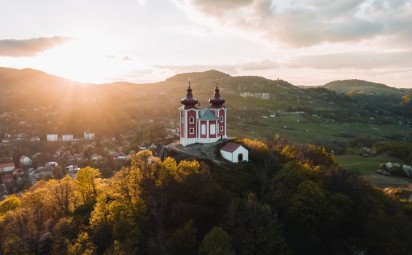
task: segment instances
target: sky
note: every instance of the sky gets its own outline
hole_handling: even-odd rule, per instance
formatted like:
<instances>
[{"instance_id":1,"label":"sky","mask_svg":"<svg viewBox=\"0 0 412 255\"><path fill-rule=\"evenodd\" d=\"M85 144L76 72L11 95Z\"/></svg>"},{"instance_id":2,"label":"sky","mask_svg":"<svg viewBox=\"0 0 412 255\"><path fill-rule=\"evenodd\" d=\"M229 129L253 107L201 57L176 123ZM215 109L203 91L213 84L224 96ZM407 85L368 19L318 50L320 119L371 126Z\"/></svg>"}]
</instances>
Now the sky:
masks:
<instances>
[{"instance_id":1,"label":"sky","mask_svg":"<svg viewBox=\"0 0 412 255\"><path fill-rule=\"evenodd\" d=\"M80 81L98 83L117 81L127 81L139 83L160 81L177 73L201 71L215 69L233 75L257 75L272 79L284 79L296 85L321 85L333 80L360 79L383 83L391 86L412 88L412 0L193 0L0 0L0 67L33 68L52 74Z\"/></svg>"}]
</instances>

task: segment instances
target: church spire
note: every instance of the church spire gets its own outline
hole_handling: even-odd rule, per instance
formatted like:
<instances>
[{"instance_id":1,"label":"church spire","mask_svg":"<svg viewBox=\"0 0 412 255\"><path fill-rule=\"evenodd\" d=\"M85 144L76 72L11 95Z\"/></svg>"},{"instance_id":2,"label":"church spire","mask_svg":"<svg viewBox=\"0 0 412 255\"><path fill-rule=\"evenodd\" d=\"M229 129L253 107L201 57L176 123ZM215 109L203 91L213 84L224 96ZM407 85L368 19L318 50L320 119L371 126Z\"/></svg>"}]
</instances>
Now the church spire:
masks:
<instances>
[{"instance_id":1,"label":"church spire","mask_svg":"<svg viewBox=\"0 0 412 255\"><path fill-rule=\"evenodd\" d=\"M199 101L195 98L193 96L192 90L190 82L189 83L187 90L187 94L186 97L181 100L181 105L182 103L185 107L186 108L184 109L195 108L197 107L195 106L198 102Z\"/></svg>"},{"instance_id":2,"label":"church spire","mask_svg":"<svg viewBox=\"0 0 412 255\"><path fill-rule=\"evenodd\" d=\"M224 98L220 96L220 91L218 87L218 83L216 83L216 88L215 88L213 97L209 99L210 106L213 107L217 108L221 108L225 102L225 100Z\"/></svg>"}]
</instances>

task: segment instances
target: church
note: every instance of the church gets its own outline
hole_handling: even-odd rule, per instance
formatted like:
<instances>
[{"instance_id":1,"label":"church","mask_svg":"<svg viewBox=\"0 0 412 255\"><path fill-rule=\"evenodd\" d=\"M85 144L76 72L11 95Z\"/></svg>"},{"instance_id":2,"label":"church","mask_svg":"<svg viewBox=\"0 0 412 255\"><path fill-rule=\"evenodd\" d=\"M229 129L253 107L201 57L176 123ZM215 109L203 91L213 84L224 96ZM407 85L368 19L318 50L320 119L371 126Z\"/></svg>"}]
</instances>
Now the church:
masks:
<instances>
[{"instance_id":1,"label":"church","mask_svg":"<svg viewBox=\"0 0 412 255\"><path fill-rule=\"evenodd\" d=\"M198 100L193 95L190 82L187 91L186 97L181 100L182 105L179 109L180 115L180 144L184 146L197 143L213 143L221 139L227 139L226 126L226 122L227 110L224 105L225 101L223 97L220 96L220 92L217 85L214 91L214 95L209 100L209 107L198 108Z\"/></svg>"}]
</instances>

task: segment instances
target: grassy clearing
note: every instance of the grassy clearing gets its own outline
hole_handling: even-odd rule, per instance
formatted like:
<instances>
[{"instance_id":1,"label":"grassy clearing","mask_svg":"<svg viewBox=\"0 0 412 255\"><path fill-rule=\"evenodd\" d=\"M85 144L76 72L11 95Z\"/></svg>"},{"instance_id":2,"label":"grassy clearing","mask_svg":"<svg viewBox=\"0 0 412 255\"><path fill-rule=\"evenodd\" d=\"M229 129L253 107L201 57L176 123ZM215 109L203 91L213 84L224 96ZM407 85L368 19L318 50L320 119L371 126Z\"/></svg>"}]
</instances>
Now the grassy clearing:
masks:
<instances>
[{"instance_id":1,"label":"grassy clearing","mask_svg":"<svg viewBox=\"0 0 412 255\"><path fill-rule=\"evenodd\" d=\"M264 138L269 135L279 134L282 137L293 143L302 143L323 144L332 141L338 141L349 142L351 138L342 137L342 134L365 135L375 138L382 138L388 135L395 134L405 135L411 132L411 128L401 128L396 125L383 125L360 123L343 123L327 122L324 120L312 118L302 115L293 115L289 114L272 118L270 117L266 118L258 117L256 123L245 123L241 121L230 124L228 132L230 136L234 137L239 136L255 138ZM356 155L342 155L336 157L337 162L345 168L358 174L377 187L406 187L412 184L412 179L399 177L383 176L376 173L379 164L386 162L399 162L398 159L385 155L380 155L372 157L364 157Z\"/></svg>"},{"instance_id":2,"label":"grassy clearing","mask_svg":"<svg viewBox=\"0 0 412 255\"><path fill-rule=\"evenodd\" d=\"M265 119L260 116L258 116L256 123L245 123L240 121L229 126L229 132L233 132L232 136L236 135L260 138L277 133L292 142L299 143L321 143L324 141L339 140L346 141L351 140L342 136L342 134L365 135L375 138L383 138L389 135L405 135L410 134L411 130L407 128L401 128L396 125L381 125L361 123L346 123L326 122L326 120L317 119L315 118L309 119L310 116L298 115L284 115L274 118L269 117Z\"/></svg>"},{"instance_id":3,"label":"grassy clearing","mask_svg":"<svg viewBox=\"0 0 412 255\"><path fill-rule=\"evenodd\" d=\"M377 174L376 171L378 168L379 164L386 162L399 162L399 160L395 158L385 155L380 155L372 157L364 157L356 155L343 155L339 156L336 156L336 160L341 166L350 171L352 171L358 174L375 186L380 188L391 187L410 187L412 184L412 179L410 178L399 177L391 176L385 176Z\"/></svg>"},{"instance_id":4,"label":"grassy clearing","mask_svg":"<svg viewBox=\"0 0 412 255\"><path fill-rule=\"evenodd\" d=\"M399 160L393 157L385 155L381 155L370 157L365 157L357 155L341 155L335 157L337 162L341 165L347 169L355 172L360 175L367 175L375 172L378 168L379 164L387 162L399 162Z\"/></svg>"}]
</instances>

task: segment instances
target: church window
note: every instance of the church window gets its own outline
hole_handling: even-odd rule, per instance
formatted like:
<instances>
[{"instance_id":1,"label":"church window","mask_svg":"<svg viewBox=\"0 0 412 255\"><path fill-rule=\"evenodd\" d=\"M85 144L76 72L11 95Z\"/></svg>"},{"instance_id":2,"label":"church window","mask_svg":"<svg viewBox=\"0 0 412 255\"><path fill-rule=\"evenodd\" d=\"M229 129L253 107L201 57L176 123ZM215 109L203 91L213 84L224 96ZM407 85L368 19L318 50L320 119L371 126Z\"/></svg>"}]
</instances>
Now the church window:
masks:
<instances>
[{"instance_id":1,"label":"church window","mask_svg":"<svg viewBox=\"0 0 412 255\"><path fill-rule=\"evenodd\" d=\"M223 132L223 126L220 126L220 131Z\"/></svg>"},{"instance_id":2,"label":"church window","mask_svg":"<svg viewBox=\"0 0 412 255\"><path fill-rule=\"evenodd\" d=\"M190 134L194 134L194 128L190 128L189 131Z\"/></svg>"},{"instance_id":3,"label":"church window","mask_svg":"<svg viewBox=\"0 0 412 255\"><path fill-rule=\"evenodd\" d=\"M220 116L220 121L223 122L224 118L223 116Z\"/></svg>"},{"instance_id":4,"label":"church window","mask_svg":"<svg viewBox=\"0 0 412 255\"><path fill-rule=\"evenodd\" d=\"M194 118L192 115L189 119L189 123L192 124L194 123Z\"/></svg>"},{"instance_id":5,"label":"church window","mask_svg":"<svg viewBox=\"0 0 412 255\"><path fill-rule=\"evenodd\" d=\"M203 124L201 126L201 133L202 135L206 135L206 126L207 125Z\"/></svg>"},{"instance_id":6,"label":"church window","mask_svg":"<svg viewBox=\"0 0 412 255\"><path fill-rule=\"evenodd\" d=\"M216 133L216 125L215 124L211 124L210 127L210 133L211 135L215 135Z\"/></svg>"}]
</instances>

